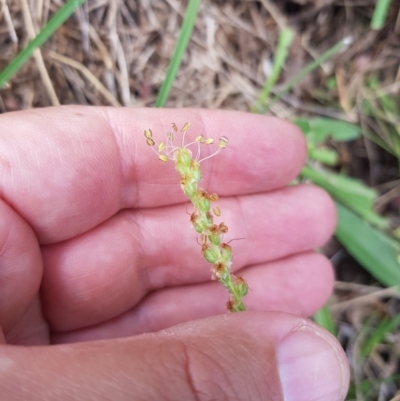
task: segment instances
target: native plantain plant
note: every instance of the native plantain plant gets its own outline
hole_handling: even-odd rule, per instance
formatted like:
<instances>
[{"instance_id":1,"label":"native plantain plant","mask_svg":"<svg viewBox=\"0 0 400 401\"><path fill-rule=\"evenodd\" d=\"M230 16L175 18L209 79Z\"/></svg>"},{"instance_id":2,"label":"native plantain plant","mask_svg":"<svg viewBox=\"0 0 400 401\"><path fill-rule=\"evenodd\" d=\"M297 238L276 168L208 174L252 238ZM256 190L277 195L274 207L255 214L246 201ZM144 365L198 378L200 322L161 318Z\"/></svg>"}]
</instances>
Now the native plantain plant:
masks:
<instances>
[{"instance_id":1,"label":"native plantain plant","mask_svg":"<svg viewBox=\"0 0 400 401\"><path fill-rule=\"evenodd\" d=\"M172 124L172 131L168 132L166 143L162 142L157 146L150 129L145 130L145 136L148 144L164 163L172 159L175 163L175 167L180 175L181 188L191 201L195 210L190 216L190 220L196 232L200 234L198 241L201 246L202 255L212 265L211 272L211 280L217 280L229 291L230 295L227 305L228 312L246 311L242 298L248 293L248 287L246 281L241 277L231 273L232 258L232 248L228 243L222 242L222 235L228 232L228 227L222 222L218 224L214 224L214 217L221 217L221 210L217 207L211 207L211 203L218 200L218 195L214 193L209 194L198 185L201 178L200 163L217 154L226 147L229 142L225 136L221 137L218 142L218 149L211 155L201 158L200 154L201 146L215 143L213 138L205 139L202 135L197 137L194 141L185 144L186 133L189 128L190 124L186 123L180 131L175 124ZM176 135L182 136L179 147L173 143ZM197 153L193 158L191 147Z\"/></svg>"}]
</instances>

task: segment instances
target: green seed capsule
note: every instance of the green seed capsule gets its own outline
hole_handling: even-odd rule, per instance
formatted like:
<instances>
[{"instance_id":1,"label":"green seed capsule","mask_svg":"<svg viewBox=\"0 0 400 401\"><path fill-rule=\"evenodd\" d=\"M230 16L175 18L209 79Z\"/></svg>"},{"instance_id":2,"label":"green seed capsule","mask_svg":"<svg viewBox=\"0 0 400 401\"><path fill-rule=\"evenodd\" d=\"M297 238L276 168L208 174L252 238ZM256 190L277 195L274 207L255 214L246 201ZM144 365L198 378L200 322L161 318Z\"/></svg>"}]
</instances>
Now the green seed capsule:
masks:
<instances>
[{"instance_id":1,"label":"green seed capsule","mask_svg":"<svg viewBox=\"0 0 400 401\"><path fill-rule=\"evenodd\" d=\"M241 281L237 283L236 289L236 293L241 297L243 297L247 295L248 291L248 287L244 281Z\"/></svg>"},{"instance_id":2,"label":"green seed capsule","mask_svg":"<svg viewBox=\"0 0 400 401\"><path fill-rule=\"evenodd\" d=\"M214 245L219 246L221 241L219 235L208 235L208 238L211 244L212 243Z\"/></svg>"},{"instance_id":3,"label":"green seed capsule","mask_svg":"<svg viewBox=\"0 0 400 401\"><path fill-rule=\"evenodd\" d=\"M216 248L213 246L211 246L206 249L203 254L205 258L208 262L213 264L217 262L220 257L220 254L218 248Z\"/></svg>"},{"instance_id":4,"label":"green seed capsule","mask_svg":"<svg viewBox=\"0 0 400 401\"><path fill-rule=\"evenodd\" d=\"M196 222L197 223L193 223L194 229L195 227L196 232L201 233L203 232L203 228L201 224L199 224Z\"/></svg>"},{"instance_id":5,"label":"green seed capsule","mask_svg":"<svg viewBox=\"0 0 400 401\"><path fill-rule=\"evenodd\" d=\"M226 261L230 261L232 258L232 253L230 249L223 247L221 247L221 254L222 258Z\"/></svg>"},{"instance_id":6,"label":"green seed capsule","mask_svg":"<svg viewBox=\"0 0 400 401\"><path fill-rule=\"evenodd\" d=\"M178 172L181 176L189 176L190 174L190 168L189 168L185 165L176 161L175 163L175 167Z\"/></svg>"},{"instance_id":7,"label":"green seed capsule","mask_svg":"<svg viewBox=\"0 0 400 401\"><path fill-rule=\"evenodd\" d=\"M207 229L207 222L199 216L193 224L197 232L202 233Z\"/></svg>"},{"instance_id":8,"label":"green seed capsule","mask_svg":"<svg viewBox=\"0 0 400 401\"><path fill-rule=\"evenodd\" d=\"M209 212L210 208L210 204L209 200L201 196L196 199L196 206L200 212L206 213Z\"/></svg>"},{"instance_id":9,"label":"green seed capsule","mask_svg":"<svg viewBox=\"0 0 400 401\"><path fill-rule=\"evenodd\" d=\"M182 186L184 193L190 198L191 198L196 194L197 190L197 185L196 183L188 182L189 183L184 183L186 184Z\"/></svg>"},{"instance_id":10,"label":"green seed capsule","mask_svg":"<svg viewBox=\"0 0 400 401\"><path fill-rule=\"evenodd\" d=\"M175 155L176 159L176 163L187 167L188 169L191 165L192 157L190 151L189 151L186 149L179 149L176 153Z\"/></svg>"},{"instance_id":11,"label":"green seed capsule","mask_svg":"<svg viewBox=\"0 0 400 401\"><path fill-rule=\"evenodd\" d=\"M201 171L199 166L198 163L194 163L192 164L191 173L191 178L197 183L200 181L201 177Z\"/></svg>"}]
</instances>

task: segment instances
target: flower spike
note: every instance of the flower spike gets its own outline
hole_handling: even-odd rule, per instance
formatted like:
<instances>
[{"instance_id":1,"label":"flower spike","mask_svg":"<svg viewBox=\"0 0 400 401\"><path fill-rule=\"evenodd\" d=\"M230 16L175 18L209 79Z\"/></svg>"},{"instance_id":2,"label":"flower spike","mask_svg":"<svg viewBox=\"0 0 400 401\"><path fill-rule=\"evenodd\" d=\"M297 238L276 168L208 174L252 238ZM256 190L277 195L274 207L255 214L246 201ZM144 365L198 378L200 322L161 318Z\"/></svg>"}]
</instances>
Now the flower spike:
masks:
<instances>
[{"instance_id":1,"label":"flower spike","mask_svg":"<svg viewBox=\"0 0 400 401\"><path fill-rule=\"evenodd\" d=\"M186 135L191 123L186 123L181 129L182 137L180 146L174 145L174 136L180 131L174 122L170 133L168 131L166 143L162 142L156 147L151 129L144 130L147 143L158 156L161 161L173 160L177 171L180 175L180 183L183 191L190 198L195 210L190 215L190 220L199 236L197 240L201 247L201 252L204 258L212 265L211 272L211 280L217 280L229 291L230 295L227 305L228 312L235 312L247 310L242 299L247 294L248 286L245 280L241 277L235 276L231 271L232 258L233 254L231 246L222 241L222 236L228 232L228 226L223 222L216 224L213 219L221 216L221 210L216 205L211 209L211 202L218 201L218 194L210 193L199 187L201 176L200 163L214 156L223 150L229 143L228 137L222 136L218 141L218 148L210 155L200 159L201 145L210 145L214 143L214 138L205 138L201 134L193 141L185 144ZM194 145L197 150L195 158L190 148Z\"/></svg>"}]
</instances>

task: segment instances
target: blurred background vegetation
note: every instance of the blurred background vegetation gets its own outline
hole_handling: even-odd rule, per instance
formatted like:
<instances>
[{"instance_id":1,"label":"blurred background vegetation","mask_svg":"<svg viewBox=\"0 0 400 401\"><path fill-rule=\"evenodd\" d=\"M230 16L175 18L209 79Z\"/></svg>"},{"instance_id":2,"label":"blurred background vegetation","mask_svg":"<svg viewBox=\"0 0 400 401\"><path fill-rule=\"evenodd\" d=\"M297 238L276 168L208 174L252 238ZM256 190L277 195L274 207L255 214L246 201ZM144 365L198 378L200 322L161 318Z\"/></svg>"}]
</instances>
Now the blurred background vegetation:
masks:
<instances>
[{"instance_id":1,"label":"blurred background vegetation","mask_svg":"<svg viewBox=\"0 0 400 401\"><path fill-rule=\"evenodd\" d=\"M327 190L336 201L339 220L335 237L322 250L331 260L336 272L335 292L327 305L313 318L337 336L346 351L352 371L352 381L347 400L400 400L400 308L398 287L400 283L400 179L399 174L400 138L400 1L391 0L188 0L0 0L0 112L63 104L164 107L194 107L231 109L273 115L292 121L300 127L308 141L309 160L297 182L311 181Z\"/></svg>"}]
</instances>

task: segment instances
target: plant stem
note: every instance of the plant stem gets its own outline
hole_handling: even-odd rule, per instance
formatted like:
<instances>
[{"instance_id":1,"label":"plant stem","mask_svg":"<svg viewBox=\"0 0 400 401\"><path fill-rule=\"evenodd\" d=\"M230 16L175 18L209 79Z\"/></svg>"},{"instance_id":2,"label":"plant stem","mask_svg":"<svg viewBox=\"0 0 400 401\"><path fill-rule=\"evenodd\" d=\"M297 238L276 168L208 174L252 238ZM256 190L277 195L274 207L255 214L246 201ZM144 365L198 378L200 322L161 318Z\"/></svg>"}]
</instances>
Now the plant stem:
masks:
<instances>
[{"instance_id":1,"label":"plant stem","mask_svg":"<svg viewBox=\"0 0 400 401\"><path fill-rule=\"evenodd\" d=\"M257 112L262 109L263 106L266 102L270 94L272 88L276 82L284 66L288 53L289 49L294 37L294 31L289 28L285 28L280 31L278 43L274 59L272 71L268 77L263 88L258 97L254 105L251 110L253 112Z\"/></svg>"},{"instance_id":2,"label":"plant stem","mask_svg":"<svg viewBox=\"0 0 400 401\"><path fill-rule=\"evenodd\" d=\"M370 26L372 30L377 30L381 29L384 25L386 21L386 18L391 1L392 0L378 0L375 7Z\"/></svg>"},{"instance_id":3,"label":"plant stem","mask_svg":"<svg viewBox=\"0 0 400 401\"><path fill-rule=\"evenodd\" d=\"M182 26L176 46L167 70L166 76L158 94L155 104L155 107L163 107L165 104L168 97L177 73L182 61L183 56L185 52L190 39L191 35L196 19L200 2L200 0L190 0L185 14Z\"/></svg>"},{"instance_id":4,"label":"plant stem","mask_svg":"<svg viewBox=\"0 0 400 401\"><path fill-rule=\"evenodd\" d=\"M0 74L0 90L27 61L31 56L35 49L41 46L69 17L74 12L76 8L83 4L85 0L68 0L65 4L48 22L40 31L36 37L30 41L26 47L16 56Z\"/></svg>"},{"instance_id":5,"label":"plant stem","mask_svg":"<svg viewBox=\"0 0 400 401\"><path fill-rule=\"evenodd\" d=\"M297 74L288 81L276 94L276 95L267 106L267 109L277 102L287 93L292 89L292 87L300 81L324 62L336 54L342 51L348 47L351 43L352 39L350 37L346 37L318 57L304 68Z\"/></svg>"}]
</instances>

